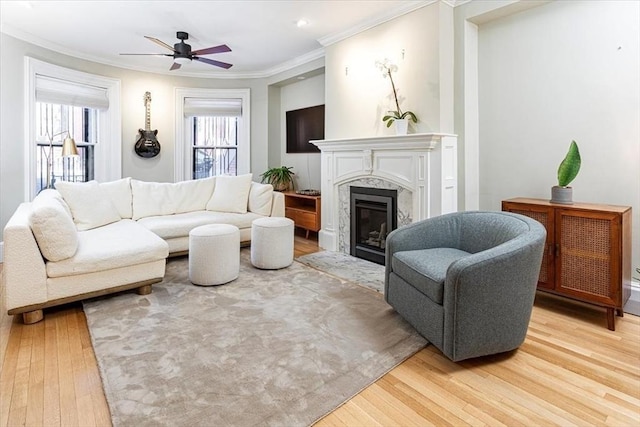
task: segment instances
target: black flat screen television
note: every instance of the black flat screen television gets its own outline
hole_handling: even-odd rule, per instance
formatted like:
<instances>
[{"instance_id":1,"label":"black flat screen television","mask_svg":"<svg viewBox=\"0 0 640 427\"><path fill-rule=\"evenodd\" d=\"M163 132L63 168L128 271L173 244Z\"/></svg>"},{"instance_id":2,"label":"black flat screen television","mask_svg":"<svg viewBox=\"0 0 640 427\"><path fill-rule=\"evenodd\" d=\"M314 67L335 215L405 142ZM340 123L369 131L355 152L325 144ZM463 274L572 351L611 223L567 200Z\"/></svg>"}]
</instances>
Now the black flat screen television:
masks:
<instances>
[{"instance_id":1,"label":"black flat screen television","mask_svg":"<svg viewBox=\"0 0 640 427\"><path fill-rule=\"evenodd\" d=\"M314 145L309 143L310 140L320 140L324 139L325 110L325 105L315 106L286 112L286 126L287 130L286 149L286 153L318 153L321 151Z\"/></svg>"}]
</instances>

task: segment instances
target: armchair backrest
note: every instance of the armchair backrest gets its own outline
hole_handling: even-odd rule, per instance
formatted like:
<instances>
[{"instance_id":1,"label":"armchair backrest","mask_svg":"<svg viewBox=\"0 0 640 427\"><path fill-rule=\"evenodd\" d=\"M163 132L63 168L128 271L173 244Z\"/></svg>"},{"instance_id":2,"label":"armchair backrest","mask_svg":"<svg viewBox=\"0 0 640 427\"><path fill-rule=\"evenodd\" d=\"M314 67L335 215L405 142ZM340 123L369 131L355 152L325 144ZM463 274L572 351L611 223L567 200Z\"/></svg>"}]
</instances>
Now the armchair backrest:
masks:
<instances>
[{"instance_id":1,"label":"armchair backrest","mask_svg":"<svg viewBox=\"0 0 640 427\"><path fill-rule=\"evenodd\" d=\"M476 253L493 248L509 241L529 231L530 227L528 223L512 215L502 212L464 212L456 214L455 221L459 223L458 238L458 249L471 253Z\"/></svg>"}]
</instances>

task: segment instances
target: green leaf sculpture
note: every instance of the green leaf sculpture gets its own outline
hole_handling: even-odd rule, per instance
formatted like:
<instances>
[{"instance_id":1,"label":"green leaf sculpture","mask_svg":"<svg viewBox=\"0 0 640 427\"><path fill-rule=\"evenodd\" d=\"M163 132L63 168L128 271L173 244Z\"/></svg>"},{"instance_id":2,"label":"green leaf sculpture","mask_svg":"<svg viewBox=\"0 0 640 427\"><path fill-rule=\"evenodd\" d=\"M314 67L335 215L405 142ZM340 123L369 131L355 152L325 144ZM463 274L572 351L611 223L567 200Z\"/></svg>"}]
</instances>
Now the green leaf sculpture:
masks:
<instances>
[{"instance_id":1,"label":"green leaf sculpture","mask_svg":"<svg viewBox=\"0 0 640 427\"><path fill-rule=\"evenodd\" d=\"M570 145L569 150L566 156L559 166L557 175L558 177L558 185L561 187L567 187L575 178L580 170L581 162L581 158L576 141L572 141Z\"/></svg>"}]
</instances>

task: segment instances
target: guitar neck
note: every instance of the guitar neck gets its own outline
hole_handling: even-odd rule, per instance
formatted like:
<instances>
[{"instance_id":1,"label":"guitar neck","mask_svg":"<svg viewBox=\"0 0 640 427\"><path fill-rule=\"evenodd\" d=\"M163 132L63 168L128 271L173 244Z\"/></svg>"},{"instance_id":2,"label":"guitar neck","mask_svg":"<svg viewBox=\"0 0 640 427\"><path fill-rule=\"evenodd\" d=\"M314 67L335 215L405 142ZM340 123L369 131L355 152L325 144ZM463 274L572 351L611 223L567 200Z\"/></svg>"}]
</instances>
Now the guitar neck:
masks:
<instances>
[{"instance_id":1,"label":"guitar neck","mask_svg":"<svg viewBox=\"0 0 640 427\"><path fill-rule=\"evenodd\" d=\"M145 107L146 111L145 118L145 128L146 132L151 130L150 123L150 112L151 96L150 92L146 92L145 95Z\"/></svg>"},{"instance_id":2,"label":"guitar neck","mask_svg":"<svg viewBox=\"0 0 640 427\"><path fill-rule=\"evenodd\" d=\"M145 126L145 130L149 131L151 130L150 123L150 108L148 102L146 108Z\"/></svg>"}]
</instances>

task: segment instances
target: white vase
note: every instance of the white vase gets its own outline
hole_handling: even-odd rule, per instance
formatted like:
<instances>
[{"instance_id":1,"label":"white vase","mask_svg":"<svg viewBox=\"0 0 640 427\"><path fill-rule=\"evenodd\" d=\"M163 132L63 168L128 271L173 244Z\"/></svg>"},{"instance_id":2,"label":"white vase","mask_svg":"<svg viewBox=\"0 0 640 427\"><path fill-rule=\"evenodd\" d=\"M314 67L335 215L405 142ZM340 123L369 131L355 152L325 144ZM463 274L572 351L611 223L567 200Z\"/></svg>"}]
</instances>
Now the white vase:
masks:
<instances>
[{"instance_id":1,"label":"white vase","mask_svg":"<svg viewBox=\"0 0 640 427\"><path fill-rule=\"evenodd\" d=\"M408 119L397 119L393 122L395 123L396 135L406 135L408 132Z\"/></svg>"},{"instance_id":2,"label":"white vase","mask_svg":"<svg viewBox=\"0 0 640 427\"><path fill-rule=\"evenodd\" d=\"M550 201L551 203L566 204L570 205L573 204L572 197L572 187L568 187L552 186L552 197Z\"/></svg>"}]
</instances>

